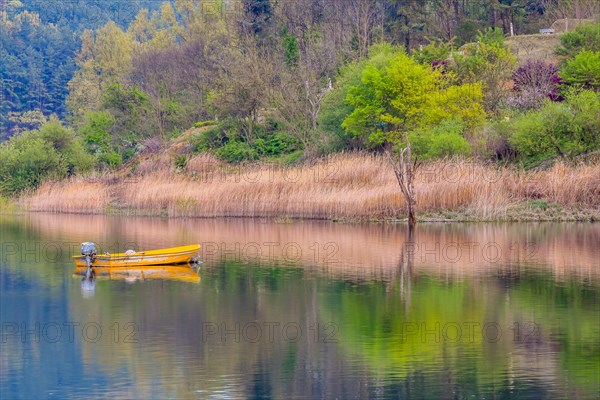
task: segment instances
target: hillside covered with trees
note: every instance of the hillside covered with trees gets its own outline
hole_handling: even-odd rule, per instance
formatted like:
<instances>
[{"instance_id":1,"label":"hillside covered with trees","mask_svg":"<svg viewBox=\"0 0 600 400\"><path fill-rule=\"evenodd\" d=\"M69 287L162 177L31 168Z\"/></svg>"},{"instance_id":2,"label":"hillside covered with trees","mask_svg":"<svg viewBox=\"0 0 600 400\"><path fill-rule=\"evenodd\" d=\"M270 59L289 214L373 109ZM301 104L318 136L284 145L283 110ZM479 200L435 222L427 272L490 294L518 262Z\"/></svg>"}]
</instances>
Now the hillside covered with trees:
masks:
<instances>
[{"instance_id":1,"label":"hillside covered with trees","mask_svg":"<svg viewBox=\"0 0 600 400\"><path fill-rule=\"evenodd\" d=\"M184 142L183 150L172 161L180 168L195 154L209 152L229 163L262 160L292 163L342 151L357 150L376 152L405 145L405 138L410 138L415 156L421 161L460 156L535 167L553 159L574 160L600 149L600 23L596 22L600 7L595 0L480 0L476 1L430 0L408 2L392 0L279 0L191 0L122 2L76 3L18 1L2 2L0 77L2 81L1 125L4 142L0 148L0 190L6 197L33 188L48 178L61 178L95 169L110 170L121 166L143 153L158 153L173 141ZM551 54L559 62L518 58L505 43L505 37L534 34L561 18L575 18Z\"/></svg>"}]
</instances>

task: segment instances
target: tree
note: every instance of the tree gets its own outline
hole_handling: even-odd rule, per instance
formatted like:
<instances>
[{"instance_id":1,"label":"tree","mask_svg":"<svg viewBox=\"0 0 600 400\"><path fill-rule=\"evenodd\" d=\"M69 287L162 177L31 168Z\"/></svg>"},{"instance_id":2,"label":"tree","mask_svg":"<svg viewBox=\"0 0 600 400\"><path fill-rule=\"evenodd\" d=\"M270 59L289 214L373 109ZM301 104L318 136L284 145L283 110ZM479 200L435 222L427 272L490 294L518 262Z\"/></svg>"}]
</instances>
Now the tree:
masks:
<instances>
[{"instance_id":1,"label":"tree","mask_svg":"<svg viewBox=\"0 0 600 400\"><path fill-rule=\"evenodd\" d=\"M595 52L584 50L577 54L574 58L567 60L565 64L559 73L560 77L566 84L594 90L600 90L600 51Z\"/></svg>"},{"instance_id":2,"label":"tree","mask_svg":"<svg viewBox=\"0 0 600 400\"><path fill-rule=\"evenodd\" d=\"M275 113L291 134L301 141L306 149L318 131L318 120L322 102L327 93L332 87L331 79L339 62L336 58L335 44L328 41L316 24L308 26L301 26L298 33L294 34L292 28L288 31L294 41L293 52L289 51L288 43L285 39L279 45L280 53L274 57L277 84L271 92L270 104L275 108ZM293 58L289 57L293 54Z\"/></svg>"},{"instance_id":3,"label":"tree","mask_svg":"<svg viewBox=\"0 0 600 400\"><path fill-rule=\"evenodd\" d=\"M113 84L108 87L102 95L102 101L101 110L107 110L114 117L112 125L112 143L116 145L117 149L131 153L126 155L127 158L133 155L134 147L141 138L153 135L147 129L147 124L149 117L149 95L135 86L129 88L119 84ZM161 123L164 115L160 114Z\"/></svg>"},{"instance_id":4,"label":"tree","mask_svg":"<svg viewBox=\"0 0 600 400\"><path fill-rule=\"evenodd\" d=\"M38 121L54 113L63 118L67 115L64 102L67 94L65 86L76 68L72 57L76 45L70 32L55 25L43 23L38 13L19 10L23 5L19 4L17 9L5 16L0 27L0 107L0 129L2 129L2 136L6 137L24 130L35 128L32 117ZM14 2L8 6L13 6L18 3Z\"/></svg>"},{"instance_id":5,"label":"tree","mask_svg":"<svg viewBox=\"0 0 600 400\"><path fill-rule=\"evenodd\" d=\"M519 116L508 123L511 134L510 141L522 155L532 158L542 158L558 156L562 158L572 158L584 153L595 150L600 149L600 121L597 117L600 113L600 94L589 90L584 90L579 92L571 90L567 93L565 101L561 103L555 103L547 101L539 111L532 111Z\"/></svg>"},{"instance_id":6,"label":"tree","mask_svg":"<svg viewBox=\"0 0 600 400\"><path fill-rule=\"evenodd\" d=\"M25 190L36 188L43 180L49 177L63 177L66 173L66 166L61 161L61 157L54 148L48 148L48 144L33 132L27 132L13 136L10 140L4 143L0 147L0 192L5 195L13 195L18 194Z\"/></svg>"},{"instance_id":7,"label":"tree","mask_svg":"<svg viewBox=\"0 0 600 400\"><path fill-rule=\"evenodd\" d=\"M273 12L271 2L270 0L243 0L244 15L241 22L243 31L255 35L261 35L267 28L271 20Z\"/></svg>"},{"instance_id":8,"label":"tree","mask_svg":"<svg viewBox=\"0 0 600 400\"><path fill-rule=\"evenodd\" d=\"M352 134L342 126L343 122L354 109L346 100L351 88L360 84L363 69L368 61L364 60L350 64L342 68L336 80L336 83L333 89L327 93L322 102L322 109L319 115L319 125L322 136L331 135L333 140L342 148L364 148L366 138Z\"/></svg>"},{"instance_id":9,"label":"tree","mask_svg":"<svg viewBox=\"0 0 600 400\"><path fill-rule=\"evenodd\" d=\"M62 179L68 175L89 170L93 165L93 158L85 152L80 138L73 130L63 127L56 117L52 118L37 131L27 131L13 136L6 142L0 144L0 193L7 195L17 195L26 190L34 189L45 180L51 178Z\"/></svg>"},{"instance_id":10,"label":"tree","mask_svg":"<svg viewBox=\"0 0 600 400\"><path fill-rule=\"evenodd\" d=\"M34 135L42 139L47 144L49 148L53 148L61 157L61 162L66 166L67 174L72 174L87 171L91 169L94 163L94 159L89 154L85 152L83 142L80 137L74 130L64 127L54 114Z\"/></svg>"},{"instance_id":11,"label":"tree","mask_svg":"<svg viewBox=\"0 0 600 400\"><path fill-rule=\"evenodd\" d=\"M347 3L348 15L352 25L353 33L358 51L358 57L362 58L366 57L368 53L368 49L371 45L373 28L376 22L377 11L378 5L376 0L348 0Z\"/></svg>"},{"instance_id":12,"label":"tree","mask_svg":"<svg viewBox=\"0 0 600 400\"><path fill-rule=\"evenodd\" d=\"M14 134L24 131L30 130L34 130L38 128L48 121L48 119L39 109L34 111L27 111L22 113L16 112L10 112L8 117L10 121L14 124L13 129Z\"/></svg>"},{"instance_id":13,"label":"tree","mask_svg":"<svg viewBox=\"0 0 600 400\"><path fill-rule=\"evenodd\" d=\"M481 82L484 95L484 103L487 111L495 112L508 93L510 87L507 83L511 78L516 65L516 59L504 45L502 31L498 29L489 29L479 35L476 43L463 49L462 54L457 52L453 54L454 63L453 68L461 83L472 83Z\"/></svg>"},{"instance_id":14,"label":"tree","mask_svg":"<svg viewBox=\"0 0 600 400\"><path fill-rule=\"evenodd\" d=\"M92 154L98 156L109 151L112 139L111 135L111 131L115 123L114 117L108 111L102 111L98 112L90 112L87 116L87 121L80 131L84 138L88 151Z\"/></svg>"},{"instance_id":15,"label":"tree","mask_svg":"<svg viewBox=\"0 0 600 400\"><path fill-rule=\"evenodd\" d=\"M88 111L99 111L102 103L102 93L105 89L114 84L128 84L132 68L134 42L130 35L125 32L112 21L95 32L87 30L82 34L82 47L77 59L77 63L80 69L69 83L69 97L67 101L71 110L75 114L76 122L80 122Z\"/></svg>"},{"instance_id":16,"label":"tree","mask_svg":"<svg viewBox=\"0 0 600 400\"><path fill-rule=\"evenodd\" d=\"M558 53L572 57L574 56L582 50L596 51L600 51L600 23L594 23L592 24L585 24L577 26L574 31L566 32L560 36L561 46L558 50Z\"/></svg>"},{"instance_id":17,"label":"tree","mask_svg":"<svg viewBox=\"0 0 600 400\"><path fill-rule=\"evenodd\" d=\"M482 94L480 84L468 84L456 85L452 84L453 78L440 70L419 64L403 52L387 46L381 46L375 48L362 73L361 83L351 88L347 98L348 103L354 106L354 110L343 122L343 127L357 135L366 135L368 143L385 146L407 205L409 228L413 229L416 223L416 212L417 198L414 187L414 177L416 169L409 134L432 128L444 121L452 119L462 121L468 128L482 123L485 114L481 105ZM392 156L395 151L398 155Z\"/></svg>"},{"instance_id":18,"label":"tree","mask_svg":"<svg viewBox=\"0 0 600 400\"><path fill-rule=\"evenodd\" d=\"M231 61L220 75L216 83L217 90L213 90L210 102L212 107L216 112L219 118L237 117L242 121L242 133L247 141L252 140L254 136L254 129L259 117L259 111L266 106L274 88L273 84L276 74L274 57L270 49L260 47L252 36L248 35L240 39L239 45L230 51Z\"/></svg>"},{"instance_id":19,"label":"tree","mask_svg":"<svg viewBox=\"0 0 600 400\"><path fill-rule=\"evenodd\" d=\"M555 101L563 100L559 92L559 87L561 80L558 75L558 68L552 64L547 63L539 60L529 60L514 71L513 75L514 89L514 95L507 97L507 104L518 110L523 110L539 108L547 98Z\"/></svg>"}]
</instances>

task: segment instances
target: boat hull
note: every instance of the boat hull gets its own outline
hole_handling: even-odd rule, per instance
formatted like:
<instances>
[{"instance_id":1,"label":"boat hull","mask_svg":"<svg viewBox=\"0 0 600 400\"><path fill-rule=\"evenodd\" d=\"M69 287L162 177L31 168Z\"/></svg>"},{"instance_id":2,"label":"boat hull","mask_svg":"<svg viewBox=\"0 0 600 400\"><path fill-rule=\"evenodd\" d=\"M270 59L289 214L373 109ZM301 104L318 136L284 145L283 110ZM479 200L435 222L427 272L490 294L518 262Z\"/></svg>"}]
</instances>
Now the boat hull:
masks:
<instances>
[{"instance_id":1,"label":"boat hull","mask_svg":"<svg viewBox=\"0 0 600 400\"><path fill-rule=\"evenodd\" d=\"M163 265L165 266L123 267L93 267L94 272L96 277L100 279L119 280L131 281L156 279L178 281L196 283L200 282L200 276L191 268L183 266ZM74 277L81 277L85 276L87 267L81 267L79 266L75 268Z\"/></svg>"},{"instance_id":2,"label":"boat hull","mask_svg":"<svg viewBox=\"0 0 600 400\"><path fill-rule=\"evenodd\" d=\"M116 254L98 254L91 265L96 268L118 268L137 267L166 265L183 264L194 261L199 255L200 245L186 246L140 252L130 255L122 253ZM76 267L87 267L85 256L74 256Z\"/></svg>"}]
</instances>

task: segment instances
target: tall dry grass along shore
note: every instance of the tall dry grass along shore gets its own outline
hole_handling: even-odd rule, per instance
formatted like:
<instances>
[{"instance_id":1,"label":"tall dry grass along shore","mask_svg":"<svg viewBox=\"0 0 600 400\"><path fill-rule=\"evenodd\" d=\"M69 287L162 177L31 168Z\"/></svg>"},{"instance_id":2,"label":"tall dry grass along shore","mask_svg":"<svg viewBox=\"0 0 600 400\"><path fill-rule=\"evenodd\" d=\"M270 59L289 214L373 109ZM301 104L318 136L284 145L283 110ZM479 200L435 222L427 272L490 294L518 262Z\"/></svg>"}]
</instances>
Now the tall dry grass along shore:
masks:
<instances>
[{"instance_id":1,"label":"tall dry grass along shore","mask_svg":"<svg viewBox=\"0 0 600 400\"><path fill-rule=\"evenodd\" d=\"M383 157L358 153L334 155L310 164L288 167L265 163L237 166L227 164L208 154L202 154L190 159L184 167L177 168L167 155L149 157L114 174L81 176L58 182L47 182L34 192L19 198L19 205L30 211L101 214L115 213L177 217L255 217L360 220L392 220L404 218L405 204L392 169ZM557 164L547 170L525 171L464 160L447 160L424 164L419 168L416 179L419 220L598 220L600 216L600 164L582 165Z\"/></svg>"}]
</instances>

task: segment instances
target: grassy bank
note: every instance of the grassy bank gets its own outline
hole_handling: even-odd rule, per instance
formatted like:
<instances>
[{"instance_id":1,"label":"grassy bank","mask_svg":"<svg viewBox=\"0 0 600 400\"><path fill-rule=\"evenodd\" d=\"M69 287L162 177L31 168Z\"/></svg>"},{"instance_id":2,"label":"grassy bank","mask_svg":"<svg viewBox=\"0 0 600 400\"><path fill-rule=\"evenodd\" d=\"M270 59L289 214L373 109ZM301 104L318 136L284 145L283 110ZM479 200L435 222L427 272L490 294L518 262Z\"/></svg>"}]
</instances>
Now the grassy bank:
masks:
<instances>
[{"instance_id":1,"label":"grassy bank","mask_svg":"<svg viewBox=\"0 0 600 400\"><path fill-rule=\"evenodd\" d=\"M256 164L238 167L227 164L206 154L193 157L184 167L175 167L167 155L150 157L113 175L78 177L60 182L45 183L36 191L19 199L19 205L31 211L102 214L109 213L179 217L257 217L358 220L379 220L402 219L404 215L404 202L392 170L383 158L362 154L339 154L309 165L286 167L267 164ZM592 220L600 217L600 164L572 166L558 164L545 171L525 172L462 160L429 163L420 167L416 181L420 216L422 220Z\"/></svg>"},{"instance_id":2,"label":"grassy bank","mask_svg":"<svg viewBox=\"0 0 600 400\"><path fill-rule=\"evenodd\" d=\"M18 213L22 211L23 211L20 206L16 202L11 199L0 196L0 213L11 214Z\"/></svg>"}]
</instances>

